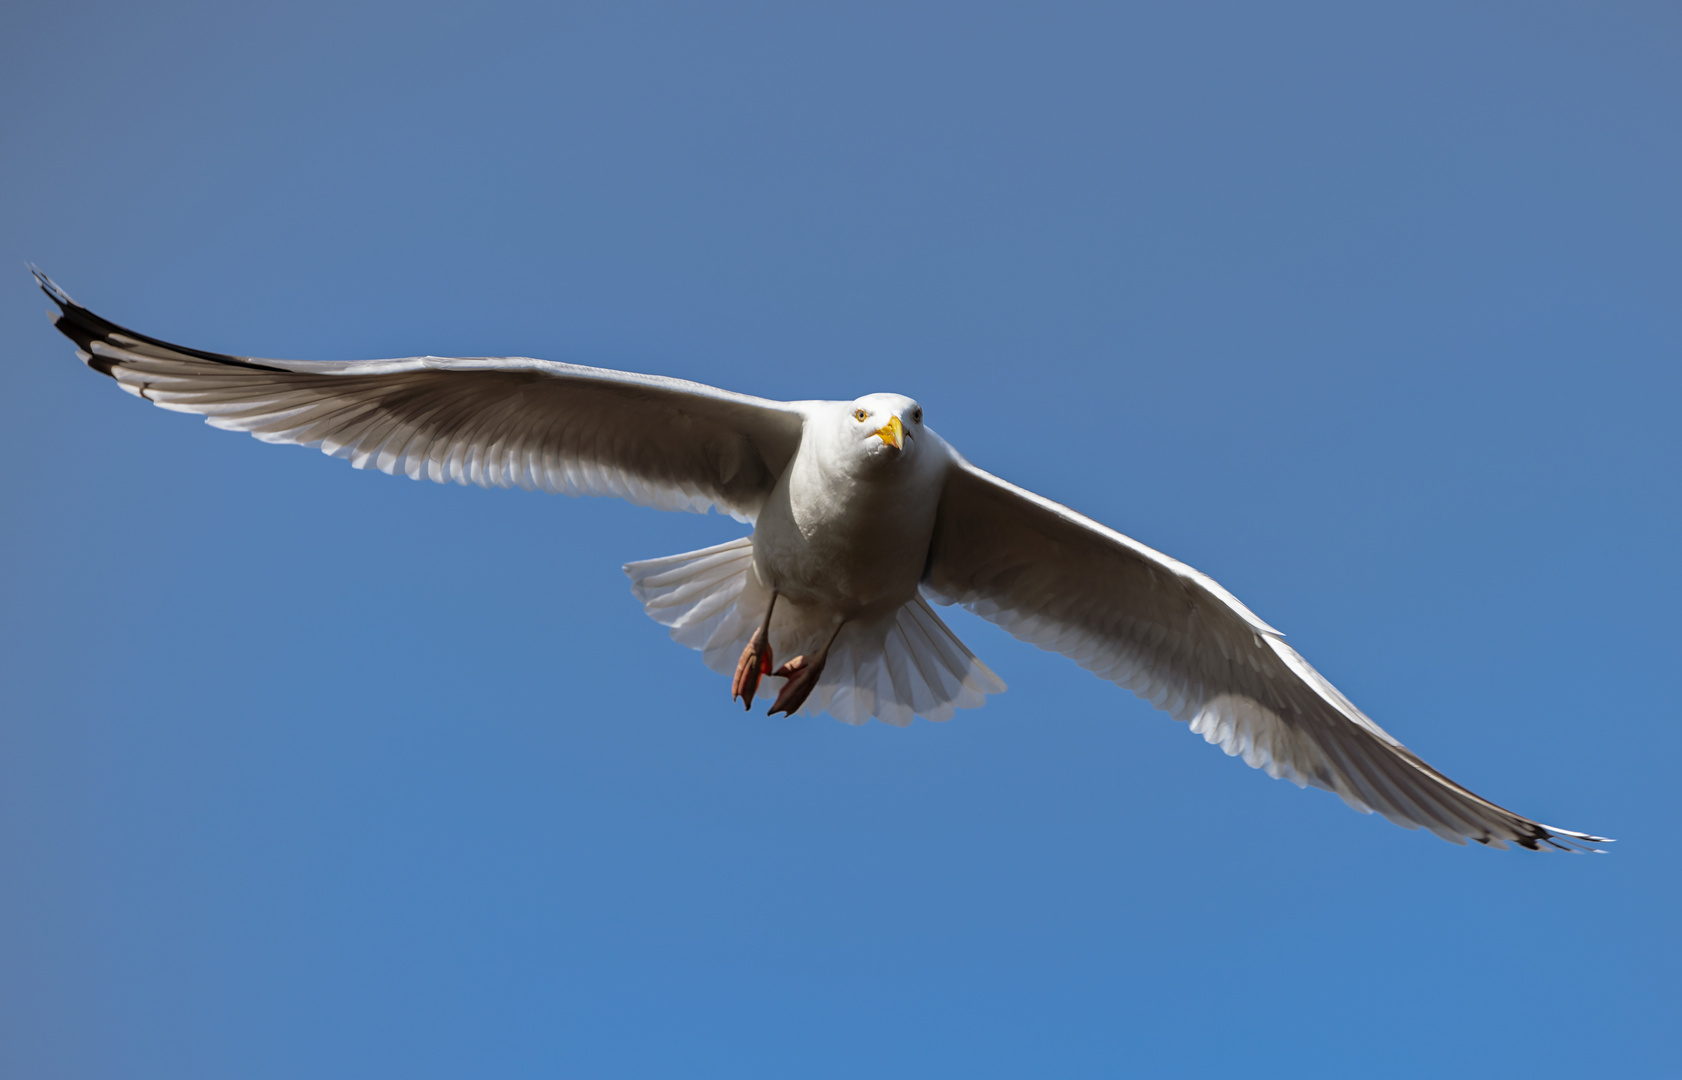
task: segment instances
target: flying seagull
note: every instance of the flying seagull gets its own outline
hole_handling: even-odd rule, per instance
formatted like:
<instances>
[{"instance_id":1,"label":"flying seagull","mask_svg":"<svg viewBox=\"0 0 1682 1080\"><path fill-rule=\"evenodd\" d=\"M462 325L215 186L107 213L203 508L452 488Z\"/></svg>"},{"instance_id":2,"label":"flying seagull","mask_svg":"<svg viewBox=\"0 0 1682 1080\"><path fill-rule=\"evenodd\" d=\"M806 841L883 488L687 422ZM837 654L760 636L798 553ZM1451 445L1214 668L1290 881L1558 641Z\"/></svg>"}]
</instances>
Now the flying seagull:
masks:
<instances>
[{"instance_id":1,"label":"flying seagull","mask_svg":"<svg viewBox=\"0 0 1682 1080\"><path fill-rule=\"evenodd\" d=\"M624 567L646 612L733 682L730 693L750 708L763 678L780 681L770 713L828 713L848 723L944 720L1006 687L941 621L930 603L960 605L1040 648L1057 652L1139 696L1231 754L1274 777L1333 791L1353 808L1460 843L1584 852L1605 839L1543 825L1489 802L1437 772L1362 713L1263 621L1210 577L1076 512L976 468L928 427L918 401L881 392L849 401L773 401L676 379L518 357L432 357L346 362L261 360L175 345L121 327L88 311L33 267L38 284L58 308L52 319L86 364L139 398L269 442L311 446L363 468L446 482L618 497L663 510L720 511L754 527L748 538Z\"/></svg>"}]
</instances>

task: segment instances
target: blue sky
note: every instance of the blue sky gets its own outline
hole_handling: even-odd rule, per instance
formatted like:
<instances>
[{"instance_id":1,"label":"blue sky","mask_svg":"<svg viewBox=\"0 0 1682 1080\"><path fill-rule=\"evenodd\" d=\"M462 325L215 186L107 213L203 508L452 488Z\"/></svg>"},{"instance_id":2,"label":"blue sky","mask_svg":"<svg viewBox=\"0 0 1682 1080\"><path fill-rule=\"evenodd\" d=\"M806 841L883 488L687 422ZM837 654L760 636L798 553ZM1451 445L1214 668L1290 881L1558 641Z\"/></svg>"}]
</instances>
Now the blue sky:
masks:
<instances>
[{"instance_id":1,"label":"blue sky","mask_svg":"<svg viewBox=\"0 0 1682 1080\"><path fill-rule=\"evenodd\" d=\"M1682 259L1682 22L1670 4L666 5L67 4L0 10L0 326L8 375L0 568L0 1073L33 1077L1676 1076L1678 1053L1677 541ZM21 266L28 259L115 321L206 348L292 358L515 353L681 376L777 398L907 392L970 459L1212 573L1409 747L1476 791L1543 821L1620 838L1613 855L1570 859L1452 847L1246 769L1124 692L959 612L950 621L1012 690L948 724L896 729L740 713L723 682L641 613L618 566L740 535L731 520L398 480L147 408L76 364Z\"/></svg>"}]
</instances>

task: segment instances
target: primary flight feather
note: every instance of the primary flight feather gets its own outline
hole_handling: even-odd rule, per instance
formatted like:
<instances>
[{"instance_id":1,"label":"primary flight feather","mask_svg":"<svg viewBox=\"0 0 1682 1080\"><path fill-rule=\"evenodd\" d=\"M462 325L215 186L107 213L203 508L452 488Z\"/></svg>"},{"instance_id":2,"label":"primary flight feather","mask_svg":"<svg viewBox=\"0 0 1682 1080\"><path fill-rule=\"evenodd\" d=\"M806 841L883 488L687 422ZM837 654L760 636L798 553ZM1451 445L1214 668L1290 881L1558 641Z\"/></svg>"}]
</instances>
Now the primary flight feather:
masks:
<instances>
[{"instance_id":1,"label":"primary flight feather","mask_svg":"<svg viewBox=\"0 0 1682 1080\"><path fill-rule=\"evenodd\" d=\"M732 680L732 695L750 706L763 678L782 680L771 712L829 713L849 723L944 720L1005 687L946 626L928 603L960 604L1026 641L1058 653L1147 700L1227 752L1273 776L1334 791L1353 807L1456 842L1587 851L1604 839L1537 823L1483 799L1434 770L1368 718L1242 603L1204 574L1074 512L974 467L924 424L921 405L898 394L874 394L852 401L773 401L674 379L523 358L413 358L340 363L254 359L178 346L125 329L91 313L36 270L37 282L58 307L53 319L87 364L140 398L270 442L314 446L355 466L439 481L618 497L656 509L719 510L754 526L751 536L715 547L624 567L645 610Z\"/></svg>"}]
</instances>

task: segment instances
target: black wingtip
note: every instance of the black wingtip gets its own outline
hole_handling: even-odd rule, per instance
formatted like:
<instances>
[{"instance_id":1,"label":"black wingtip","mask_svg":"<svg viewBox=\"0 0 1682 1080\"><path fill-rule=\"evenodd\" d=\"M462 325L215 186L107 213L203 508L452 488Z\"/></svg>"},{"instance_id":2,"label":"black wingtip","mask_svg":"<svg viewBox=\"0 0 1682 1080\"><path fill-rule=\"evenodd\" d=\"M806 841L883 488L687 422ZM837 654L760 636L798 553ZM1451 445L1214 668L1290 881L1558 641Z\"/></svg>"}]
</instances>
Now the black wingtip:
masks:
<instances>
[{"instance_id":1,"label":"black wingtip","mask_svg":"<svg viewBox=\"0 0 1682 1080\"><path fill-rule=\"evenodd\" d=\"M35 265L25 264L41 289L59 308L58 313L51 313L55 327L75 344L91 368L109 376L113 375L112 360L94 349L94 342L105 341L108 345L113 337L123 339L122 344L130 346L137 342L219 364L257 370L284 370L246 357L211 352L175 344L137 332L98 316L73 300L68 294Z\"/></svg>"},{"instance_id":2,"label":"black wingtip","mask_svg":"<svg viewBox=\"0 0 1682 1080\"><path fill-rule=\"evenodd\" d=\"M1616 839L1542 826L1538 835L1533 836L1526 845L1532 850L1541 850L1544 844L1555 850L1576 854L1607 854L1607 850L1594 845L1615 843Z\"/></svg>"},{"instance_id":3,"label":"black wingtip","mask_svg":"<svg viewBox=\"0 0 1682 1080\"><path fill-rule=\"evenodd\" d=\"M61 312L68 307L76 305L73 299L35 264L26 262L25 265L42 291L59 307Z\"/></svg>"},{"instance_id":4,"label":"black wingtip","mask_svg":"<svg viewBox=\"0 0 1682 1080\"><path fill-rule=\"evenodd\" d=\"M39 288L58 308L57 312L48 312L54 326L74 343L87 364L95 370L108 376L114 375L109 360L94 355L92 343L121 328L98 317L77 303L35 264L25 263Z\"/></svg>"}]
</instances>

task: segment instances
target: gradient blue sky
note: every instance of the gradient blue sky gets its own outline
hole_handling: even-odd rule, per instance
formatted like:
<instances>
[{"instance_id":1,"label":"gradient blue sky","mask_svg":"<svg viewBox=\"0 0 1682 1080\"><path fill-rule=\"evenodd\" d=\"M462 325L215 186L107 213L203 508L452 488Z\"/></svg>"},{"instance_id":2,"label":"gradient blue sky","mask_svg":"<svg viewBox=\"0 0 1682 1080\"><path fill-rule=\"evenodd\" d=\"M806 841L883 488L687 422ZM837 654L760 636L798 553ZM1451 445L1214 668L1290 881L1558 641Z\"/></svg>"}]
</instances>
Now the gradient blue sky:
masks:
<instances>
[{"instance_id":1,"label":"gradient blue sky","mask_svg":"<svg viewBox=\"0 0 1682 1080\"><path fill-rule=\"evenodd\" d=\"M1678 479L1682 336L1682 18L1673 4L656 5L66 4L0 9L0 323L7 379L0 579L0 1075L31 1078L1128 1076L1678 1076ZM740 713L719 678L640 613L618 565L740 535L731 520L397 480L146 407L76 364L21 267L31 259L103 315L208 349L302 358L517 353L682 376L779 398L905 391L969 458L1214 574L1411 748L1477 791L1545 821L1621 838L1611 856L1572 858L1460 849L1246 769L1124 692L959 612L950 621L1012 687L981 711L905 730Z\"/></svg>"}]
</instances>

